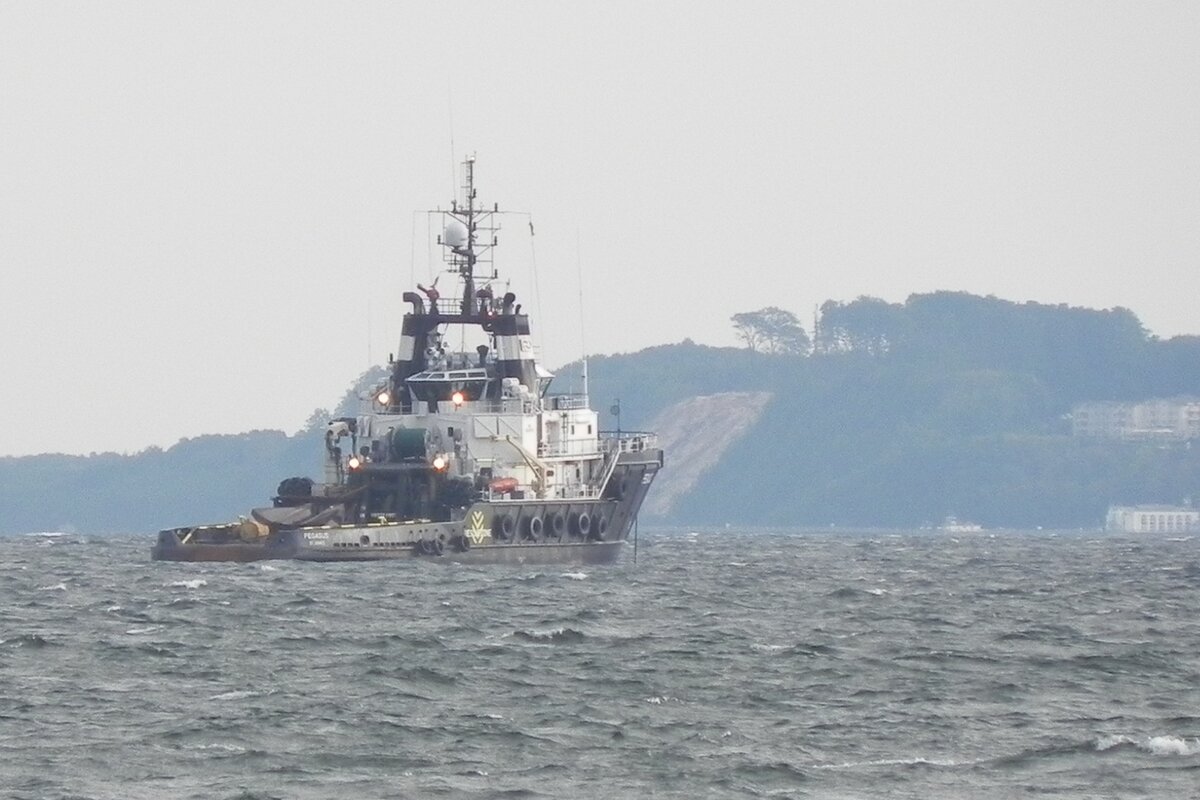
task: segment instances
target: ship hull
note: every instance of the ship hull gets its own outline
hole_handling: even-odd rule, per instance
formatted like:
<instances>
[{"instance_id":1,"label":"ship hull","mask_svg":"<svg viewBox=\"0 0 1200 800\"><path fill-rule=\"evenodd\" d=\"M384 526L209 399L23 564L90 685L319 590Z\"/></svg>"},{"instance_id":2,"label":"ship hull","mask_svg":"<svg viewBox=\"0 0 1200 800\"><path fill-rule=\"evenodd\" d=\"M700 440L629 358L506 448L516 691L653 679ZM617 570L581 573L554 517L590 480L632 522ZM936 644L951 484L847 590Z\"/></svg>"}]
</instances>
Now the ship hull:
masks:
<instances>
[{"instance_id":1,"label":"ship hull","mask_svg":"<svg viewBox=\"0 0 1200 800\"><path fill-rule=\"evenodd\" d=\"M150 553L153 560L247 562L276 559L327 562L388 561L414 559L474 564L553 565L594 565L614 563L635 525L637 512L662 462L661 450L622 454L603 493L598 497L559 500L515 499L480 501L467 508L461 519L446 521L387 521L277 530L257 541L245 541L232 534L229 525L162 530Z\"/></svg>"},{"instance_id":2,"label":"ship hull","mask_svg":"<svg viewBox=\"0 0 1200 800\"><path fill-rule=\"evenodd\" d=\"M616 563L624 541L610 542L542 543L515 545L486 545L473 547L466 551L447 551L437 556L419 554L410 549L383 553L367 551L335 552L319 549L300 549L292 558L303 561L332 562L355 562L397 560L416 560L483 565L505 564L518 566L527 565L606 565Z\"/></svg>"},{"instance_id":3,"label":"ship hull","mask_svg":"<svg viewBox=\"0 0 1200 800\"><path fill-rule=\"evenodd\" d=\"M220 562L251 562L265 560L289 559L295 556L295 546L286 537L273 536L261 541L189 541L184 533L176 530L160 532L158 539L151 549L151 559L158 561Z\"/></svg>"}]
</instances>

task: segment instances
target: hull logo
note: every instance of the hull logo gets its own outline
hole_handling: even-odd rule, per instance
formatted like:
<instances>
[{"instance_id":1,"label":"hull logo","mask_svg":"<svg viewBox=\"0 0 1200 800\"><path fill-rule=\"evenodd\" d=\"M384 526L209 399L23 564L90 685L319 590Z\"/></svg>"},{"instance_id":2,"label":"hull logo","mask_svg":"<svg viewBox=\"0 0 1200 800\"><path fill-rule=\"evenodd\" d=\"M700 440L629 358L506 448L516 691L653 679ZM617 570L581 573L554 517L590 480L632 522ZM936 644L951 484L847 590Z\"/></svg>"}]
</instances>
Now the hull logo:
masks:
<instances>
[{"instance_id":1,"label":"hull logo","mask_svg":"<svg viewBox=\"0 0 1200 800\"><path fill-rule=\"evenodd\" d=\"M475 511L471 513L469 520L469 525L465 526L464 533L469 540L474 544L479 545L491 540L491 536L490 532L485 526L485 514L481 511Z\"/></svg>"}]
</instances>

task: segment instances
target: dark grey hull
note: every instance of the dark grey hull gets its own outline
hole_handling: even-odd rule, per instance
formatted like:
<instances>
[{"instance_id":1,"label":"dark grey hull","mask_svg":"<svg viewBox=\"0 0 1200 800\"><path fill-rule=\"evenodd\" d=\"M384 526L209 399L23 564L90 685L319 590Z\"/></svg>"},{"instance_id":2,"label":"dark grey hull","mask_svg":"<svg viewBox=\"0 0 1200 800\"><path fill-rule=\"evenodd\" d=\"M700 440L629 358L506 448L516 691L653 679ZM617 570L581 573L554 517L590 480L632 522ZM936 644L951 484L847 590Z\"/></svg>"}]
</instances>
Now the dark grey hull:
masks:
<instances>
[{"instance_id":1,"label":"dark grey hull","mask_svg":"<svg viewBox=\"0 0 1200 800\"><path fill-rule=\"evenodd\" d=\"M153 560L186 561L249 561L281 559L327 562L351 562L417 559L475 564L554 565L597 565L613 563L633 529L637 513L662 462L661 450L622 453L601 496L575 499L479 501L466 509L462 519L442 522L422 521L369 523L278 530L259 540L248 542L232 537L222 541L220 528L190 528L162 531L150 552Z\"/></svg>"},{"instance_id":2,"label":"dark grey hull","mask_svg":"<svg viewBox=\"0 0 1200 800\"><path fill-rule=\"evenodd\" d=\"M296 560L329 562L397 560L414 560L485 565L505 564L512 565L606 565L616 562L624 541L608 542L546 543L490 545L473 546L467 551L448 550L437 556L421 554L409 549L381 553L368 550L333 552L319 550L301 550L291 557Z\"/></svg>"}]
</instances>

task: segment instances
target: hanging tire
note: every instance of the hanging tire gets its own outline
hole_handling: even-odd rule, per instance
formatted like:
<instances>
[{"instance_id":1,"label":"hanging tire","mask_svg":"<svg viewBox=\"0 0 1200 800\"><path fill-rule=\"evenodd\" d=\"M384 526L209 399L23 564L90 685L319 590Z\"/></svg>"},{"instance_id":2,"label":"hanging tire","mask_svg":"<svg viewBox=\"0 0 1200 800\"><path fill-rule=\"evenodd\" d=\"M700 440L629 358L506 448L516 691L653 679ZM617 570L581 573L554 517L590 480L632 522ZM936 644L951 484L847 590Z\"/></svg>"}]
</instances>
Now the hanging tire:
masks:
<instances>
[{"instance_id":1,"label":"hanging tire","mask_svg":"<svg viewBox=\"0 0 1200 800\"><path fill-rule=\"evenodd\" d=\"M515 531L515 523L512 516L505 514L496 516L493 525L493 534L498 538L506 541L511 540Z\"/></svg>"},{"instance_id":2,"label":"hanging tire","mask_svg":"<svg viewBox=\"0 0 1200 800\"><path fill-rule=\"evenodd\" d=\"M590 515L586 512L580 512L576 519L576 529L578 534L583 537L587 538L591 532L591 520Z\"/></svg>"},{"instance_id":3,"label":"hanging tire","mask_svg":"<svg viewBox=\"0 0 1200 800\"><path fill-rule=\"evenodd\" d=\"M557 539L561 540L567 531L567 523L565 515L561 512L556 512L551 518L550 528L552 533Z\"/></svg>"},{"instance_id":4,"label":"hanging tire","mask_svg":"<svg viewBox=\"0 0 1200 800\"><path fill-rule=\"evenodd\" d=\"M595 523L595 529L593 535L596 540L604 540L605 534L608 528L608 520L604 517L598 517Z\"/></svg>"},{"instance_id":5,"label":"hanging tire","mask_svg":"<svg viewBox=\"0 0 1200 800\"><path fill-rule=\"evenodd\" d=\"M542 517L534 515L528 518L526 524L526 538L532 541L539 541L543 538L544 527Z\"/></svg>"},{"instance_id":6,"label":"hanging tire","mask_svg":"<svg viewBox=\"0 0 1200 800\"><path fill-rule=\"evenodd\" d=\"M444 543L439 539L435 539L431 540L432 547L431 554L435 556L441 556L444 551Z\"/></svg>"},{"instance_id":7,"label":"hanging tire","mask_svg":"<svg viewBox=\"0 0 1200 800\"><path fill-rule=\"evenodd\" d=\"M464 534L457 537L454 541L455 548L460 552L468 552L471 548L471 541L469 537Z\"/></svg>"}]
</instances>

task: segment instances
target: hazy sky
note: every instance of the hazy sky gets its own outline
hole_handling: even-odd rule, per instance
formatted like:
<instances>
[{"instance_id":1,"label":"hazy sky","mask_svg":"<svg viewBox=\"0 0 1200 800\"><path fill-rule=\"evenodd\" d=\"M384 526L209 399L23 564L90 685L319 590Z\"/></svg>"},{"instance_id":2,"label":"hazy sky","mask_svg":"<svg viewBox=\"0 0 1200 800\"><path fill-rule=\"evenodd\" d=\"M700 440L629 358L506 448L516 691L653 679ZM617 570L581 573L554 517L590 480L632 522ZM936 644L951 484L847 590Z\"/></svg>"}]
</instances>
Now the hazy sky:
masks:
<instances>
[{"instance_id":1,"label":"hazy sky","mask_svg":"<svg viewBox=\"0 0 1200 800\"><path fill-rule=\"evenodd\" d=\"M899 302L911 293L945 289L1094 307L1128 306L1160 337L1200 330L1200 3L1109 2L455 3L65 3L0 1L0 261L5 305L0 318L0 454L138 450L205 433L299 427L315 407L333 405L356 375L396 347L402 290L431 275L425 211L455 197L455 162L474 151L481 199L533 214L535 239L520 216L507 219L497 259L531 314L544 359L553 369L581 352L579 274L583 273L583 339L590 352L621 352L683 339L733 345L730 314L772 304L792 309L809 325L814 304L868 294Z\"/></svg>"}]
</instances>

